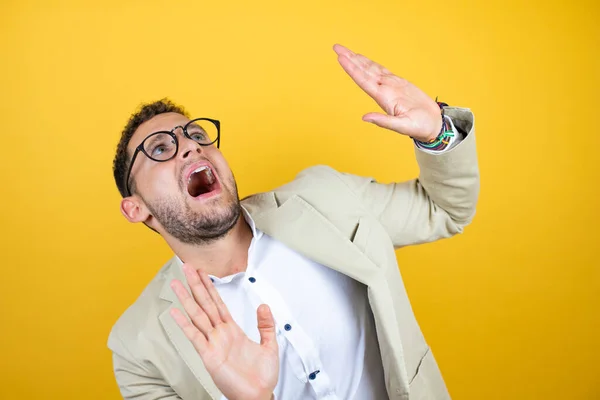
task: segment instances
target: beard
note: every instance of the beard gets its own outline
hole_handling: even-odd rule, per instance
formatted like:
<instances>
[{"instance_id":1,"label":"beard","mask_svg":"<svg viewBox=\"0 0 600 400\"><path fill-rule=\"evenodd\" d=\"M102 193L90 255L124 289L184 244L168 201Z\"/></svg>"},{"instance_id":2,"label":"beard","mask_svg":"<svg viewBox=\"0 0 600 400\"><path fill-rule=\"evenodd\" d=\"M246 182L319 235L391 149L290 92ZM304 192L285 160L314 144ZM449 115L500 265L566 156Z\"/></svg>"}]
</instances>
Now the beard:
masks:
<instances>
[{"instance_id":1,"label":"beard","mask_svg":"<svg viewBox=\"0 0 600 400\"><path fill-rule=\"evenodd\" d=\"M144 201L154 218L160 223L167 233L183 243L195 245L204 245L215 241L225 236L236 225L241 213L241 207L236 184L233 179L233 184L223 188L223 194L229 194L226 205L220 207L213 205L207 210L200 211L193 210L186 201L178 201L177 197L170 197L151 202ZM183 207L178 205L183 203Z\"/></svg>"}]
</instances>

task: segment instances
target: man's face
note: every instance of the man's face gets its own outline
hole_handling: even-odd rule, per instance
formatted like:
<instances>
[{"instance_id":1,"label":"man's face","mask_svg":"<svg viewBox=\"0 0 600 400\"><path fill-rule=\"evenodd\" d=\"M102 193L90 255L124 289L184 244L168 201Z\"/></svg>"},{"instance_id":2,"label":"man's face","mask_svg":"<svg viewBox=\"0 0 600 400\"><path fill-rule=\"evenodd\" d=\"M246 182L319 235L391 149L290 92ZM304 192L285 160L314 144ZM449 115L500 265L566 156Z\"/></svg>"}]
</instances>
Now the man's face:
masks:
<instances>
[{"instance_id":1,"label":"man's face","mask_svg":"<svg viewBox=\"0 0 600 400\"><path fill-rule=\"evenodd\" d=\"M215 145L203 146L184 136L182 128L176 128L174 132L179 142L179 148L175 157L165 162L156 162L140 152L136 158L131 173L130 181L134 196L138 196L148 209L150 216L147 222L161 233L167 233L183 243L201 244L223 236L234 226L240 215L240 206L235 179L225 159ZM128 152L131 157L137 146L149 135L158 131L172 131L174 127L185 126L189 119L177 113L164 113L156 116L142 124L135 132L128 146ZM190 127L187 132L192 135Z\"/></svg>"}]
</instances>

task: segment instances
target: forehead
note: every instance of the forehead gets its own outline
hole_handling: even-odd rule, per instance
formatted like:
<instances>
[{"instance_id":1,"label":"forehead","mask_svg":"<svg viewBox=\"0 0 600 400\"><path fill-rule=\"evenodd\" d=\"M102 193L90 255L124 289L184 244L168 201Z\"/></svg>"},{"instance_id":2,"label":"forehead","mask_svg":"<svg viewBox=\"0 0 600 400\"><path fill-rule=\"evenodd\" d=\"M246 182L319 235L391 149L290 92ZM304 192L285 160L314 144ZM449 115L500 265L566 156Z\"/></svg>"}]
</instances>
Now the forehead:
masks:
<instances>
[{"instance_id":1,"label":"forehead","mask_svg":"<svg viewBox=\"0 0 600 400\"><path fill-rule=\"evenodd\" d=\"M155 116L149 120L141 124L134 133L129 143L128 149L131 153L135 147L137 147L149 134L159 131L171 131L176 126L183 126L190 121L187 117L177 113L164 113Z\"/></svg>"}]
</instances>

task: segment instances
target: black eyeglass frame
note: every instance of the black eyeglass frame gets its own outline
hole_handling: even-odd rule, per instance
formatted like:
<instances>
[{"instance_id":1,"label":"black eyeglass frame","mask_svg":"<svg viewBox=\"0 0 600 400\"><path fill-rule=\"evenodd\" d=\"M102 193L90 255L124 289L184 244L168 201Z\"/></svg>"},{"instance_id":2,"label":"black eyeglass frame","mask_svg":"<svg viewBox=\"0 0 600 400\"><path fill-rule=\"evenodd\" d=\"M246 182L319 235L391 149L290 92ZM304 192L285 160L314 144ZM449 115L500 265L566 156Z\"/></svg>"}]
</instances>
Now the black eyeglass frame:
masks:
<instances>
[{"instance_id":1,"label":"black eyeglass frame","mask_svg":"<svg viewBox=\"0 0 600 400\"><path fill-rule=\"evenodd\" d=\"M126 192L127 196L132 196L129 187L129 182L131 171L138 154L141 152L150 159L156 162L165 162L175 158L178 153L179 143L177 136L174 132L177 128L181 128L185 137L193 141L200 146L208 146L213 145L216 141L217 145L217 148L220 148L220 121L215 119L207 118L197 118L190 121L183 126L176 126L170 131L159 131L149 134L135 149L128 170L126 177ZM145 151L144 146L146 140L158 134L167 134L173 138L175 143L175 151L172 156L164 160L158 160L154 158ZM200 143L192 138L187 131L188 126L198 121L208 121L214 124L217 130L217 137L209 143Z\"/></svg>"}]
</instances>

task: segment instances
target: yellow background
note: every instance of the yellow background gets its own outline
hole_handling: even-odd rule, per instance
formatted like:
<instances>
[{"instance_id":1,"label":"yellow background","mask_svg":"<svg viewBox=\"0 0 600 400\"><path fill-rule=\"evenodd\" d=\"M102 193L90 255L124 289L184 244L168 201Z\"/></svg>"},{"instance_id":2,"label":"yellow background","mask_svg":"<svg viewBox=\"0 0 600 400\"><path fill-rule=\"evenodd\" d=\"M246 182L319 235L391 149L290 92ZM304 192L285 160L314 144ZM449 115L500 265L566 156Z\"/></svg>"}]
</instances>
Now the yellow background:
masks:
<instances>
[{"instance_id":1,"label":"yellow background","mask_svg":"<svg viewBox=\"0 0 600 400\"><path fill-rule=\"evenodd\" d=\"M301 168L320 163L385 181L409 179L418 173L410 140L361 122L362 114L378 108L341 70L330 47L337 41L372 58L448 103L472 108L476 115L482 186L477 218L461 237L397 252L414 308L455 399L600 399L599 241L599 174L600 6L595 1L470 2L356 0L273 2L168 1L36 2L4 1L0 7L2 180L0 291L0 399L119 399L105 342L112 324L171 254L160 238L142 226L129 225L118 211L119 197L112 179L111 164L119 132L138 103L168 96L187 107L193 115L222 119L222 148L238 179L241 195L266 190L290 180Z\"/></svg>"}]
</instances>

